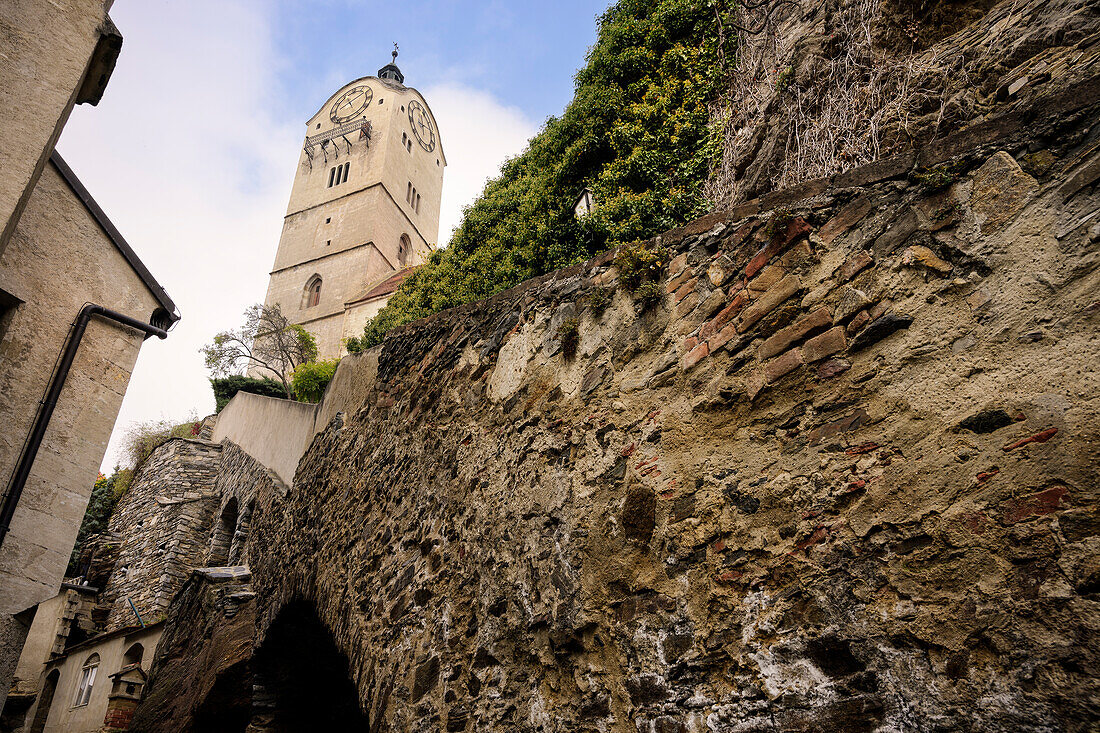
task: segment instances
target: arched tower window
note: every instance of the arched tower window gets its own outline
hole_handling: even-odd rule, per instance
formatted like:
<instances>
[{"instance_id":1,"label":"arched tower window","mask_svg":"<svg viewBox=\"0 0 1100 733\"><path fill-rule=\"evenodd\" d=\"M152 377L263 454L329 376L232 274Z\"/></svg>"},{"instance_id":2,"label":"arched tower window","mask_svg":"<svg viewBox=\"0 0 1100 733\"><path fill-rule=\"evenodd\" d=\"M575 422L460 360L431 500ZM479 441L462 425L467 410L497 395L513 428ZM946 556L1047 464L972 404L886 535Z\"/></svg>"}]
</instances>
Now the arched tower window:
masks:
<instances>
[{"instance_id":1,"label":"arched tower window","mask_svg":"<svg viewBox=\"0 0 1100 733\"><path fill-rule=\"evenodd\" d=\"M322 284L322 280L319 275L314 275L307 283L304 294L303 301L304 299L303 307L307 308L315 306L319 304Z\"/></svg>"},{"instance_id":2,"label":"arched tower window","mask_svg":"<svg viewBox=\"0 0 1100 733\"><path fill-rule=\"evenodd\" d=\"M411 241L407 234L402 234L399 243L397 259L398 259L399 266L404 267L412 248Z\"/></svg>"},{"instance_id":3,"label":"arched tower window","mask_svg":"<svg viewBox=\"0 0 1100 733\"><path fill-rule=\"evenodd\" d=\"M350 162L346 162L343 166L343 170L341 182L342 183L347 181L350 167Z\"/></svg>"},{"instance_id":4,"label":"arched tower window","mask_svg":"<svg viewBox=\"0 0 1100 733\"><path fill-rule=\"evenodd\" d=\"M73 707L77 707L87 705L90 699L98 668L100 661L99 655L94 653L87 658L82 668L75 699L74 698Z\"/></svg>"}]
</instances>

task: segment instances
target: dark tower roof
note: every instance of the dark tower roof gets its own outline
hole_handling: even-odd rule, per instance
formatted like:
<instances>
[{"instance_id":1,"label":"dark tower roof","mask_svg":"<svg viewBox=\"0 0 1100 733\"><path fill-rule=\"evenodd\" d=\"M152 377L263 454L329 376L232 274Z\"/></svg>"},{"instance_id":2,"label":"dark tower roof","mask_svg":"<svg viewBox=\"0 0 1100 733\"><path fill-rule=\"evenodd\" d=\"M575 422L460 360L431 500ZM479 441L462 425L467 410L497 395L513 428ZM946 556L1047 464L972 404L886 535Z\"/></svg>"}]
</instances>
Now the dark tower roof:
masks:
<instances>
[{"instance_id":1,"label":"dark tower roof","mask_svg":"<svg viewBox=\"0 0 1100 733\"><path fill-rule=\"evenodd\" d=\"M396 64L396 59L398 55L398 48L396 43L394 43L394 49L391 53L392 57L392 62L379 69L378 74L379 79L394 81L399 84L403 84L404 76Z\"/></svg>"}]
</instances>

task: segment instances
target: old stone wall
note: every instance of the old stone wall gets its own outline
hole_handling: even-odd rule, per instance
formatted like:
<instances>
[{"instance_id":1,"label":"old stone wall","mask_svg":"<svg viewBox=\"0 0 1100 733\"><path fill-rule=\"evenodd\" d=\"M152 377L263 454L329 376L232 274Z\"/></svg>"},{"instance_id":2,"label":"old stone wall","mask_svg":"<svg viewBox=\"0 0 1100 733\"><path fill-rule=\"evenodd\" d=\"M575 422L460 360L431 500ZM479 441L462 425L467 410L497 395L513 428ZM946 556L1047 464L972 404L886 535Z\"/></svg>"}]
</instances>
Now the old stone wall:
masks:
<instances>
[{"instance_id":1,"label":"old stone wall","mask_svg":"<svg viewBox=\"0 0 1100 733\"><path fill-rule=\"evenodd\" d=\"M1100 66L1100 8L1089 0L935 0L927 1L840 0L784 2L768 1L743 5L737 18L742 27L723 30L739 44L729 59L731 85L715 108L715 119L726 126L724 157L709 185L710 199L722 206L921 147L971 125L1011 111L1096 74Z\"/></svg>"},{"instance_id":2,"label":"old stone wall","mask_svg":"<svg viewBox=\"0 0 1100 733\"><path fill-rule=\"evenodd\" d=\"M215 483L223 446L205 441L175 438L156 449L144 463L112 515L107 531L119 537L119 548L112 572L99 600L109 611L106 621L107 631L138 623L128 603L133 602L145 622L150 623L164 614L173 598L190 575L192 567L204 566L209 548L209 535L220 500Z\"/></svg>"},{"instance_id":3,"label":"old stone wall","mask_svg":"<svg viewBox=\"0 0 1100 733\"><path fill-rule=\"evenodd\" d=\"M151 666L152 680L131 726L132 731L160 732L187 730L243 730L251 714L253 680L251 662L255 629L255 608L247 563L250 552L249 524L270 511L273 502L282 501L288 489L277 476L230 441L223 442L213 486L220 503L214 515L215 520L231 501L241 508L234 541L238 550L232 567L209 567L192 570L173 602L168 615L164 639Z\"/></svg>"},{"instance_id":4,"label":"old stone wall","mask_svg":"<svg viewBox=\"0 0 1100 733\"><path fill-rule=\"evenodd\" d=\"M647 308L618 286L611 254L391 333L377 353L354 364L363 381L336 389L361 400L314 437L285 499L277 496L252 524L251 557L261 658L278 659L281 641L268 633L291 608L311 607L346 660L371 730L476 731L1087 730L1100 713L1096 680L1100 531L1095 474L1100 402L1095 369L1100 257L1096 79L901 157L772 194L657 238L671 255L660 281L663 300Z\"/></svg>"}]
</instances>

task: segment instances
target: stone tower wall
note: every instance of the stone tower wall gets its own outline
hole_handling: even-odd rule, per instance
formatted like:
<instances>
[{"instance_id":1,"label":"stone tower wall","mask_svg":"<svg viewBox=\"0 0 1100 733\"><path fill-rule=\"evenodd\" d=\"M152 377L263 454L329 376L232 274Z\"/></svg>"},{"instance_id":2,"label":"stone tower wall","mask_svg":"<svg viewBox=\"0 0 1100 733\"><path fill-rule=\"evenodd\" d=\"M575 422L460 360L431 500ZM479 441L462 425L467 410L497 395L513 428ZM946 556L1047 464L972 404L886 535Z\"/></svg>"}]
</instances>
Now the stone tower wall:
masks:
<instances>
[{"instance_id":1,"label":"stone tower wall","mask_svg":"<svg viewBox=\"0 0 1100 733\"><path fill-rule=\"evenodd\" d=\"M316 337L322 359L343 355L343 306L359 297L367 288L395 270L423 263L437 241L443 173L446 164L436 123L434 150L426 151L413 138L408 106L415 102L431 112L417 90L368 76L348 83L332 95L306 125L307 145L309 136L325 134L341 126L330 119L330 106L348 90L363 86L371 88L371 101L355 122L371 125L369 140L358 130L336 138L323 149L313 146L312 162L304 150L300 156L265 303L278 304L292 322L302 324ZM323 279L319 304L307 307L306 288L314 274ZM328 185L332 168L348 164L348 180L333 186ZM409 237L410 247L403 260L399 253L402 235ZM407 194L414 187L419 198L419 207Z\"/></svg>"},{"instance_id":2,"label":"stone tower wall","mask_svg":"<svg viewBox=\"0 0 1100 733\"><path fill-rule=\"evenodd\" d=\"M477 731L1077 730L1095 721L1100 533L1097 485L1100 397L1095 362L1100 283L1096 129L1100 83L1096 79L908 154L773 194L658 237L671 256L660 280L661 302L645 308L618 286L611 254L398 330L377 351L342 368L340 395L359 399L318 435L299 465L294 486L253 523L251 556L261 644L284 608L308 602L344 655L372 729Z\"/></svg>"}]
</instances>

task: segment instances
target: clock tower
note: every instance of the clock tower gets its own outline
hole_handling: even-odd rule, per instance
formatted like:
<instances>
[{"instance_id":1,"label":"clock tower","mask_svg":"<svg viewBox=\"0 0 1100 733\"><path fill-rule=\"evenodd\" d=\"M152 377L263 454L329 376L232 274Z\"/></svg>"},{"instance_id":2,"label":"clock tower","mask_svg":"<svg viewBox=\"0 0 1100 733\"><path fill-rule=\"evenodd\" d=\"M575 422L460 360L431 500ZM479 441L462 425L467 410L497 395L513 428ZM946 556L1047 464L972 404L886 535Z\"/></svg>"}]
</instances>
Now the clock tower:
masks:
<instances>
[{"instance_id":1,"label":"clock tower","mask_svg":"<svg viewBox=\"0 0 1100 733\"><path fill-rule=\"evenodd\" d=\"M353 80L334 92L309 120L264 304L277 304L292 323L300 324L316 338L320 359L343 356L345 338L360 335L366 322L378 312L403 278L425 261L437 242L442 179L446 162L436 121L425 98L415 89L404 85L404 77L397 65L396 43L392 61L374 75Z\"/></svg>"}]
</instances>

